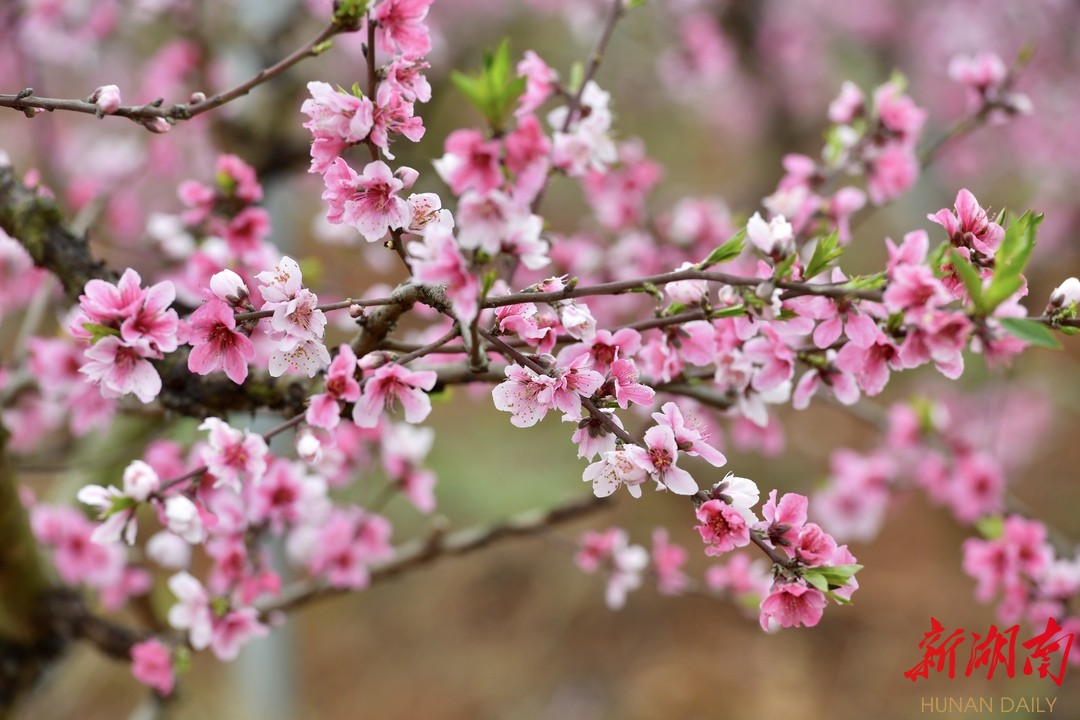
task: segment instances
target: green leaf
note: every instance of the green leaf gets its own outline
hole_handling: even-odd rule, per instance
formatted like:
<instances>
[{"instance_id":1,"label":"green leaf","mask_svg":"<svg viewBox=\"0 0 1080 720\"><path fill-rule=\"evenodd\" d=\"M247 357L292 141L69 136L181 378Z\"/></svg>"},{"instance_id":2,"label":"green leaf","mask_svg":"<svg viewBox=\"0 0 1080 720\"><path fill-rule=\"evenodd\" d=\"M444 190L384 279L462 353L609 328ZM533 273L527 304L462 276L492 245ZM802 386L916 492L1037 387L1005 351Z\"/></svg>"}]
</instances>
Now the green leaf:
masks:
<instances>
[{"instance_id":1,"label":"green leaf","mask_svg":"<svg viewBox=\"0 0 1080 720\"><path fill-rule=\"evenodd\" d=\"M841 287L846 289L857 290L875 290L880 288L886 283L886 273L883 271L869 275L853 276Z\"/></svg>"},{"instance_id":2,"label":"green leaf","mask_svg":"<svg viewBox=\"0 0 1080 720\"><path fill-rule=\"evenodd\" d=\"M747 315L745 305L741 304L714 310L709 314L709 319L715 319L731 317L739 317Z\"/></svg>"},{"instance_id":3,"label":"green leaf","mask_svg":"<svg viewBox=\"0 0 1080 720\"><path fill-rule=\"evenodd\" d=\"M1059 350L1062 346L1049 328L1041 322L1027 318L999 318L1002 327L1012 335L1034 346L1055 350Z\"/></svg>"},{"instance_id":4,"label":"green leaf","mask_svg":"<svg viewBox=\"0 0 1080 720\"><path fill-rule=\"evenodd\" d=\"M826 591L825 594L827 598L832 600L837 603L843 605L850 605L851 601L838 595L834 592L830 591Z\"/></svg>"},{"instance_id":5,"label":"green leaf","mask_svg":"<svg viewBox=\"0 0 1080 720\"><path fill-rule=\"evenodd\" d=\"M92 345L106 337L113 336L120 336L120 330L95 323L86 322L81 325L91 336L90 341Z\"/></svg>"},{"instance_id":6,"label":"green leaf","mask_svg":"<svg viewBox=\"0 0 1080 720\"><path fill-rule=\"evenodd\" d=\"M481 300L485 299L495 283L497 279L497 271L493 269L485 273L482 279L482 285L480 295Z\"/></svg>"},{"instance_id":7,"label":"green leaf","mask_svg":"<svg viewBox=\"0 0 1080 720\"><path fill-rule=\"evenodd\" d=\"M781 260L774 268L773 275L773 279L777 281L782 281L786 280L790 277L794 264L797 259L797 253L793 252Z\"/></svg>"},{"instance_id":8,"label":"green leaf","mask_svg":"<svg viewBox=\"0 0 1080 720\"><path fill-rule=\"evenodd\" d=\"M1024 286L1024 280L1022 275L1036 243L1036 231L1044 216L1042 214L1034 215L1029 211L1009 225L1002 242L995 255L995 269L994 274L984 296L983 305L984 311L989 314L999 305Z\"/></svg>"},{"instance_id":9,"label":"green leaf","mask_svg":"<svg viewBox=\"0 0 1080 720\"><path fill-rule=\"evenodd\" d=\"M333 15L333 21L337 24L352 25L360 22L367 11L370 0L340 0Z\"/></svg>"},{"instance_id":10,"label":"green leaf","mask_svg":"<svg viewBox=\"0 0 1080 720\"><path fill-rule=\"evenodd\" d=\"M480 78L469 76L455 70L451 72L451 80L455 86L466 98L472 104L487 118L489 110L489 93L487 88Z\"/></svg>"},{"instance_id":11,"label":"green leaf","mask_svg":"<svg viewBox=\"0 0 1080 720\"><path fill-rule=\"evenodd\" d=\"M952 246L948 243L941 243L928 253L927 262L934 272L935 276L939 278L944 277L947 273L942 266L946 264L945 254Z\"/></svg>"},{"instance_id":12,"label":"green leaf","mask_svg":"<svg viewBox=\"0 0 1080 720\"><path fill-rule=\"evenodd\" d=\"M677 302L673 302L664 309L662 313L663 316L668 316L675 315L687 309L685 305Z\"/></svg>"},{"instance_id":13,"label":"green leaf","mask_svg":"<svg viewBox=\"0 0 1080 720\"><path fill-rule=\"evenodd\" d=\"M823 576L815 571L808 570L803 572L802 576L805 581L813 587L823 592L828 592L828 583Z\"/></svg>"},{"instance_id":14,"label":"green leaf","mask_svg":"<svg viewBox=\"0 0 1080 720\"><path fill-rule=\"evenodd\" d=\"M455 85L485 118L494 132L501 132L518 99L525 89L526 78L516 76L510 53L509 41L504 39L494 51L485 51L482 68L477 74L469 75L455 71L451 73L451 80Z\"/></svg>"},{"instance_id":15,"label":"green leaf","mask_svg":"<svg viewBox=\"0 0 1080 720\"><path fill-rule=\"evenodd\" d=\"M982 313L982 282L977 271L967 259L954 249L950 249L950 262L963 283L976 309Z\"/></svg>"},{"instance_id":16,"label":"green leaf","mask_svg":"<svg viewBox=\"0 0 1080 720\"><path fill-rule=\"evenodd\" d=\"M1003 516L999 514L981 518L975 522L975 528L984 539L991 540L999 538L1003 535Z\"/></svg>"},{"instance_id":17,"label":"green leaf","mask_svg":"<svg viewBox=\"0 0 1080 720\"><path fill-rule=\"evenodd\" d=\"M731 261L737 258L742 252L745 246L745 237L746 233L745 228L738 232L729 239L713 250L705 260L698 264L698 268L704 270L711 266Z\"/></svg>"},{"instance_id":18,"label":"green leaf","mask_svg":"<svg viewBox=\"0 0 1080 720\"><path fill-rule=\"evenodd\" d=\"M832 262L840 257L845 250L839 246L838 233L834 232L819 239L815 247L811 258L803 277L808 280L815 277L826 269Z\"/></svg>"},{"instance_id":19,"label":"green leaf","mask_svg":"<svg viewBox=\"0 0 1080 720\"><path fill-rule=\"evenodd\" d=\"M569 77L567 91L571 93L576 93L583 83L584 79L584 66L579 60L572 65Z\"/></svg>"}]
</instances>

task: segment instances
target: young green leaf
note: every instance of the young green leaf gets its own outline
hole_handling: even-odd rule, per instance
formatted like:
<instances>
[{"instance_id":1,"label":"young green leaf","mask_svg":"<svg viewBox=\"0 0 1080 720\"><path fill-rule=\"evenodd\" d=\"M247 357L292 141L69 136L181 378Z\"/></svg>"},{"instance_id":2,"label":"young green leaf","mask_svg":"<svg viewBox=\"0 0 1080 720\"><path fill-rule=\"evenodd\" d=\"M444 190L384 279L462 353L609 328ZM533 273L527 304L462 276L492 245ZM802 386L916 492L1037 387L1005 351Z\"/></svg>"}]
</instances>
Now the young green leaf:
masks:
<instances>
[{"instance_id":1,"label":"young green leaf","mask_svg":"<svg viewBox=\"0 0 1080 720\"><path fill-rule=\"evenodd\" d=\"M1034 346L1050 349L1059 350L1062 346L1049 328L1041 322L1027 318L999 318L1003 328L1012 335Z\"/></svg>"},{"instance_id":2,"label":"young green leaf","mask_svg":"<svg viewBox=\"0 0 1080 720\"><path fill-rule=\"evenodd\" d=\"M1042 214L1034 215L1029 211L1009 225L1002 243L995 254L995 271L990 283L985 292L983 304L986 313L990 313L999 305L1023 287L1024 281L1022 274L1025 268L1036 243L1036 231L1044 216Z\"/></svg>"},{"instance_id":3,"label":"young green leaf","mask_svg":"<svg viewBox=\"0 0 1080 720\"><path fill-rule=\"evenodd\" d=\"M838 233L834 232L819 239L815 247L810 261L803 276L807 280L815 277L826 269L831 263L842 255L844 250L838 243Z\"/></svg>"},{"instance_id":4,"label":"young green leaf","mask_svg":"<svg viewBox=\"0 0 1080 720\"><path fill-rule=\"evenodd\" d=\"M966 258L953 248L950 252L950 262L963 283L974 306L979 312L983 312L982 299L982 282L977 271Z\"/></svg>"},{"instance_id":5,"label":"young green leaf","mask_svg":"<svg viewBox=\"0 0 1080 720\"><path fill-rule=\"evenodd\" d=\"M713 250L705 260L698 264L699 269L703 270L713 265L724 263L736 259L742 252L744 248L746 231L742 229L729 239Z\"/></svg>"}]
</instances>

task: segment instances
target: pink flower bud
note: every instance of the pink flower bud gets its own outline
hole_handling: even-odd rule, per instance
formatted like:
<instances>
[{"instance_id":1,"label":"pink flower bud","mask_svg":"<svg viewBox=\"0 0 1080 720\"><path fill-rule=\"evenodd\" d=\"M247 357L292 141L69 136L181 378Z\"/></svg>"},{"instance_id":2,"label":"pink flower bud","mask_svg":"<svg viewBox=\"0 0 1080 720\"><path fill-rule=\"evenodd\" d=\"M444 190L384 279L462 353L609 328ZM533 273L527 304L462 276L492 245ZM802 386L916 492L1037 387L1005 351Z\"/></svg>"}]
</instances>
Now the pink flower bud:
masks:
<instances>
[{"instance_id":1,"label":"pink flower bud","mask_svg":"<svg viewBox=\"0 0 1080 720\"><path fill-rule=\"evenodd\" d=\"M140 460L135 460L124 470L123 477L124 494L129 497L141 502L145 502L151 494L157 491L160 486L160 479L156 471L148 464Z\"/></svg>"},{"instance_id":2,"label":"pink flower bud","mask_svg":"<svg viewBox=\"0 0 1080 720\"><path fill-rule=\"evenodd\" d=\"M153 118L149 118L142 121L143 125L150 131L154 133L161 134L168 133L172 127L164 117L155 117Z\"/></svg>"},{"instance_id":3,"label":"pink flower bud","mask_svg":"<svg viewBox=\"0 0 1080 720\"><path fill-rule=\"evenodd\" d=\"M237 305L249 296L249 290L239 275L231 270L227 269L213 275L210 281L210 288L215 296L233 305Z\"/></svg>"},{"instance_id":4,"label":"pink flower bud","mask_svg":"<svg viewBox=\"0 0 1080 720\"><path fill-rule=\"evenodd\" d=\"M105 85L97 88L91 96L90 101L94 103L101 114L114 114L121 104L121 98L118 86L114 85Z\"/></svg>"},{"instance_id":5,"label":"pink flower bud","mask_svg":"<svg viewBox=\"0 0 1080 720\"><path fill-rule=\"evenodd\" d=\"M191 94L189 102L191 105L199 104L206 101L206 95L202 92L196 91Z\"/></svg>"}]
</instances>

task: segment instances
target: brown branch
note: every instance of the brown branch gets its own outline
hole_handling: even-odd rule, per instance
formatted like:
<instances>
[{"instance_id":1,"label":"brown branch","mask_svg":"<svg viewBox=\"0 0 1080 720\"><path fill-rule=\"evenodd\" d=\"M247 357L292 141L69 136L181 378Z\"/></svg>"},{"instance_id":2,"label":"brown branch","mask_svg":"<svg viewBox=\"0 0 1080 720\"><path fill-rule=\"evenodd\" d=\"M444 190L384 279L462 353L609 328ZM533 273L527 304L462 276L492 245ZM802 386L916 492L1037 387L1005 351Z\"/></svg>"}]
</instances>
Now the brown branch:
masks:
<instances>
[{"instance_id":1,"label":"brown branch","mask_svg":"<svg viewBox=\"0 0 1080 720\"><path fill-rule=\"evenodd\" d=\"M437 529L428 538L415 540L399 548L392 559L371 569L371 583L375 584L423 567L446 557L466 555L505 539L531 536L545 531L557 525L574 520L610 506L605 499L589 496L584 498L576 498L550 509L524 512L493 526L468 528L446 534ZM347 592L315 581L304 581L284 588L279 598L258 608L263 615L296 609L313 601Z\"/></svg>"},{"instance_id":2,"label":"brown branch","mask_svg":"<svg viewBox=\"0 0 1080 720\"><path fill-rule=\"evenodd\" d=\"M178 103L163 108L161 99L152 103L134 106L122 106L110 115L131 119L140 123L161 118L172 122L190 119L221 106L247 94L254 88L276 77L304 59L318 55L326 49L326 42L335 35L352 29L332 21L320 31L316 37L275 64L262 70L247 80L230 89L193 103ZM0 106L32 112L36 109L69 111L96 115L100 112L95 104L83 100L36 97L30 87L16 94L0 94Z\"/></svg>"},{"instance_id":3,"label":"brown branch","mask_svg":"<svg viewBox=\"0 0 1080 720\"><path fill-rule=\"evenodd\" d=\"M103 263L92 256L86 237L77 235L66 228L58 206L54 200L27 187L19 181L10 165L0 163L0 227L25 248L37 266L47 269L61 281L66 295L75 300L90 279L116 280L117 276Z\"/></svg>"}]
</instances>

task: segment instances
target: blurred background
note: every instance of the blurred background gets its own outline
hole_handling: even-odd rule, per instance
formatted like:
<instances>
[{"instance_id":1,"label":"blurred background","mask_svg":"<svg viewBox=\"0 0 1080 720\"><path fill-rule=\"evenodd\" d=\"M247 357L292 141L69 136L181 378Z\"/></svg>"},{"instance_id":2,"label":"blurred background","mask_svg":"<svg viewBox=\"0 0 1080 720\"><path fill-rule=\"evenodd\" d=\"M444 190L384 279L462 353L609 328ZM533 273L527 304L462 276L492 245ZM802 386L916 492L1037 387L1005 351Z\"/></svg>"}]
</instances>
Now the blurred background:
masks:
<instances>
[{"instance_id":1,"label":"blurred background","mask_svg":"<svg viewBox=\"0 0 1080 720\"><path fill-rule=\"evenodd\" d=\"M915 491L899 495L875 541L850 544L863 569L852 607L828 609L819 627L763 634L754 613L699 594L663 597L648 580L618 612L604 606L604 578L580 573L571 559L582 530L622 526L642 545L659 525L691 554L687 572L700 579L708 564L685 503L660 494L635 502L621 493L604 512L536 538L508 541L467 557L446 560L358 594L326 600L296 613L268 638L251 643L236 663L220 664L207 652L196 656L168 716L200 718L437 718L599 720L751 718L784 713L804 718L919 718L922 697L1057 698L1054 713L1080 714L1080 687L1068 673L1062 688L1039 678L932 678L913 683L902 675L923 657L918 647L934 616L947 627L983 633L996 621L993 610L974 601L974 581L961 572L961 542L973 532ZM829 103L847 78L869 90L901 70L917 103L931 112L925 138L932 139L965 113L965 94L945 73L954 54L993 51L1009 63L1028 45L1035 53L1016 86L1031 98L1035 113L956 141L924 174L915 190L896 203L868 213L843 261L849 273L871 272L885 261L884 238L934 226L925 219L967 186L986 207L1047 212L1030 275L1029 311L1039 313L1052 287L1080 270L1078 249L1080 154L1074 120L1080 113L1080 6L1063 0L1019 4L955 0L941 2L674 0L648 3L622 21L596 80L611 93L619 138L639 137L665 173L648 206L661 216L683 195L721 197L735 216L747 217L774 190L786 152L819 156ZM174 188L183 178L209 179L217 152L234 152L259 170L274 223L272 239L284 251L306 258L321 297L345 296L378 282L396 283L392 252L343 236L321 221L320 178L306 174L309 138L298 110L312 78L348 87L365 72L355 38L343 38L337 48L230 106L158 137L122 121L55 113L29 120L10 110L0 114L0 145L22 172L31 167L72 213L91 217L92 247L116 266L147 263L148 214L180 211ZM100 84L120 84L126 102L185 100L190 90L225 87L280 58L317 31L330 3L254 0L219 2L14 0L0 8L0 93L31 87L44 96L84 97ZM977 419L984 443L1009 457L1011 492L1073 547L1080 538L1080 447L1075 441L1080 413L1080 344L1068 340L1064 352L1028 351L1009 368L990 371L973 355L963 380L949 384L931 368L897 377L883 396L865 401L880 408L918 393L953 403L955 422ZM483 523L587 493L567 430L554 416L529 431L514 429L484 391L461 390L436 405L431 421L437 433L429 463L438 476L438 512L453 529ZM394 145L399 162L422 171L417 190L448 193L429 166L450 130L482 122L446 79L450 68L475 69L483 51L509 36L515 57L533 48L565 78L594 42L606 4L600 0L434 0L433 102L418 108L428 132L420 143ZM779 412L782 439L760 454L727 437L728 469L766 486L809 494L828 477L830 455L840 446L868 452L881 441L876 429L841 409L816 401L806 412ZM17 712L18 718L117 718L151 711L129 668L76 647ZM600 232L574 182L557 177L544 203L545 220L558 233ZM37 473L26 480L40 498L64 501L76 486L70 478ZM96 458L93 439L65 447L86 460L83 476L139 456ZM429 520L394 502L395 540L422 533ZM690 465L700 483L721 479L715 468Z\"/></svg>"}]
</instances>

